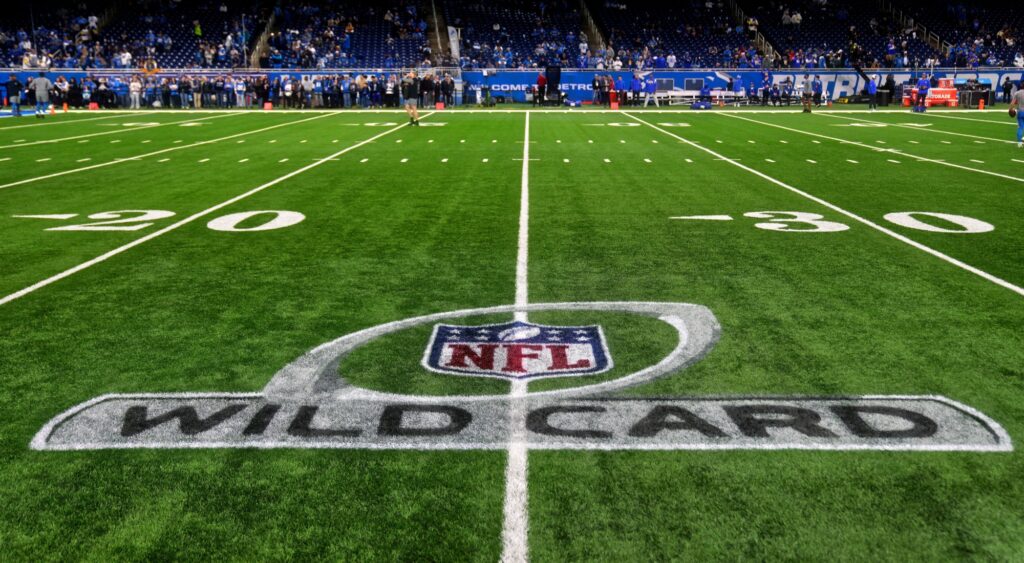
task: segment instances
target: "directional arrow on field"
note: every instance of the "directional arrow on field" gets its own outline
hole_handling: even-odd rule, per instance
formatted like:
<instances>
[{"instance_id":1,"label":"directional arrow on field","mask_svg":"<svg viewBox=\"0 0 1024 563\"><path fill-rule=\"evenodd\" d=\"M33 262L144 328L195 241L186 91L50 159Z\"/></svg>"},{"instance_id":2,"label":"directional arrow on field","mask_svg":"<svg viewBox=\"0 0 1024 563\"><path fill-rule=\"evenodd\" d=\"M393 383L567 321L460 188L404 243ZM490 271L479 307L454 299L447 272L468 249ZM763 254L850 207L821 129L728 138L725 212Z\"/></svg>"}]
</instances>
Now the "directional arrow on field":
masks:
<instances>
[{"instance_id":1,"label":"directional arrow on field","mask_svg":"<svg viewBox=\"0 0 1024 563\"><path fill-rule=\"evenodd\" d=\"M728 221L732 220L732 217L728 215L698 215L696 216L686 216L670 217L670 219L677 220L697 220L720 221Z\"/></svg>"},{"instance_id":2,"label":"directional arrow on field","mask_svg":"<svg viewBox=\"0 0 1024 563\"><path fill-rule=\"evenodd\" d=\"M49 214L47 215L15 215L11 217L18 218L48 219L57 220L65 220L73 218L79 214Z\"/></svg>"}]
</instances>

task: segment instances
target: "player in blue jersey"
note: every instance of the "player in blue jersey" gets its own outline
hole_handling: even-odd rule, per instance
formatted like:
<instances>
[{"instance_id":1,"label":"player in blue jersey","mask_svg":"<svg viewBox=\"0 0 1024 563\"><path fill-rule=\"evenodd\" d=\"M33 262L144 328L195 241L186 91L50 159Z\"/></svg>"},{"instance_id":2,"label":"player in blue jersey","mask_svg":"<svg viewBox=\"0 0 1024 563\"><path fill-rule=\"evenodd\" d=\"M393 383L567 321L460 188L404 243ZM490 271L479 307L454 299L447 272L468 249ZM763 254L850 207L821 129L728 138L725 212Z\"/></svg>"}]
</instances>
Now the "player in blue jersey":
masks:
<instances>
[{"instance_id":1,"label":"player in blue jersey","mask_svg":"<svg viewBox=\"0 0 1024 563\"><path fill-rule=\"evenodd\" d=\"M923 74L917 83L917 90L916 107L915 111L924 112L926 111L926 101L929 89L930 89L930 81L928 78L927 74Z\"/></svg>"},{"instance_id":2,"label":"player in blue jersey","mask_svg":"<svg viewBox=\"0 0 1024 563\"><path fill-rule=\"evenodd\" d=\"M1024 106L1024 81L1022 81L1021 86L1013 96L1011 100L1009 112L1012 117L1016 117L1018 126L1017 131L1017 144L1018 148L1024 148L1024 112L1021 111L1022 106Z\"/></svg>"}]
</instances>

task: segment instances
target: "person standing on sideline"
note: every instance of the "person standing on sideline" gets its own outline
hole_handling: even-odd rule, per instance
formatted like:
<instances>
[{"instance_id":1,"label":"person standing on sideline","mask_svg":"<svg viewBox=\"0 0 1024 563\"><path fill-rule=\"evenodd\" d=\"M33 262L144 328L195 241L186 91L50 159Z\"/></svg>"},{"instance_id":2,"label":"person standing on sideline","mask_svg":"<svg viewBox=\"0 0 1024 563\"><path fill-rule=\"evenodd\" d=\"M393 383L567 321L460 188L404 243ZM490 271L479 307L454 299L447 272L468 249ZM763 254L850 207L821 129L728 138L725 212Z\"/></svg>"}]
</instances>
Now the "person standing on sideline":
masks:
<instances>
[{"instance_id":1,"label":"person standing on sideline","mask_svg":"<svg viewBox=\"0 0 1024 563\"><path fill-rule=\"evenodd\" d=\"M1004 81L1002 85L1002 101L1005 103L1009 103L1011 99L1013 86L1009 76L1007 76Z\"/></svg>"},{"instance_id":2,"label":"person standing on sideline","mask_svg":"<svg viewBox=\"0 0 1024 563\"><path fill-rule=\"evenodd\" d=\"M930 89L930 83L927 74L923 74L917 83L917 87L918 91L917 94L915 111L924 112L926 111L926 101L929 89Z\"/></svg>"},{"instance_id":3,"label":"person standing on sideline","mask_svg":"<svg viewBox=\"0 0 1024 563\"><path fill-rule=\"evenodd\" d=\"M872 75L869 80L867 86L867 91L869 98L869 109L874 112L877 108L878 102L878 95L877 91L878 87L877 80L877 75Z\"/></svg>"},{"instance_id":4,"label":"person standing on sideline","mask_svg":"<svg viewBox=\"0 0 1024 563\"><path fill-rule=\"evenodd\" d=\"M815 107L821 107L823 90L823 83L821 80L820 75L815 75L814 81L812 83L812 87L813 99Z\"/></svg>"},{"instance_id":5,"label":"person standing on sideline","mask_svg":"<svg viewBox=\"0 0 1024 563\"><path fill-rule=\"evenodd\" d=\"M547 79L544 72L538 72L536 80L536 96L539 97L539 100L535 100L536 105L543 105L544 99L545 101L546 91Z\"/></svg>"},{"instance_id":6,"label":"person standing on sideline","mask_svg":"<svg viewBox=\"0 0 1024 563\"><path fill-rule=\"evenodd\" d=\"M128 94L131 99L131 110L140 110L142 106L142 83L139 81L137 75L131 78L131 84L128 85Z\"/></svg>"},{"instance_id":7,"label":"person standing on sideline","mask_svg":"<svg viewBox=\"0 0 1024 563\"><path fill-rule=\"evenodd\" d=\"M642 85L639 74L634 72L632 76L630 84L631 96L631 106L639 106L641 97Z\"/></svg>"},{"instance_id":8,"label":"person standing on sideline","mask_svg":"<svg viewBox=\"0 0 1024 563\"><path fill-rule=\"evenodd\" d=\"M814 95L814 84L811 80L809 74L805 74L802 86L802 97L803 113L811 113L811 107Z\"/></svg>"},{"instance_id":9,"label":"person standing on sideline","mask_svg":"<svg viewBox=\"0 0 1024 563\"><path fill-rule=\"evenodd\" d=\"M1016 136L1018 148L1024 148L1024 111L1021 110L1024 105L1024 80L1013 96L1010 103L1010 115L1016 117L1018 126Z\"/></svg>"},{"instance_id":10,"label":"person standing on sideline","mask_svg":"<svg viewBox=\"0 0 1024 563\"><path fill-rule=\"evenodd\" d=\"M417 107L419 99L420 81L417 75L416 71L410 71L403 82L403 96L405 100L405 109L410 118L410 126L419 126L419 116Z\"/></svg>"},{"instance_id":11,"label":"person standing on sideline","mask_svg":"<svg viewBox=\"0 0 1024 563\"><path fill-rule=\"evenodd\" d=\"M50 90L53 89L53 84L46 76L45 72L39 72L38 76L32 83L33 89L35 93L36 106L36 117L40 119L44 118L49 105L50 97Z\"/></svg>"},{"instance_id":12,"label":"person standing on sideline","mask_svg":"<svg viewBox=\"0 0 1024 563\"><path fill-rule=\"evenodd\" d=\"M643 107L646 108L650 100L653 100L655 106L661 108L656 94L657 90L657 84L652 72L646 79L644 104Z\"/></svg>"},{"instance_id":13,"label":"person standing on sideline","mask_svg":"<svg viewBox=\"0 0 1024 563\"><path fill-rule=\"evenodd\" d=\"M10 74L9 79L5 85L9 104L11 107L13 117L21 117L21 113L20 109L23 86L15 74Z\"/></svg>"}]
</instances>

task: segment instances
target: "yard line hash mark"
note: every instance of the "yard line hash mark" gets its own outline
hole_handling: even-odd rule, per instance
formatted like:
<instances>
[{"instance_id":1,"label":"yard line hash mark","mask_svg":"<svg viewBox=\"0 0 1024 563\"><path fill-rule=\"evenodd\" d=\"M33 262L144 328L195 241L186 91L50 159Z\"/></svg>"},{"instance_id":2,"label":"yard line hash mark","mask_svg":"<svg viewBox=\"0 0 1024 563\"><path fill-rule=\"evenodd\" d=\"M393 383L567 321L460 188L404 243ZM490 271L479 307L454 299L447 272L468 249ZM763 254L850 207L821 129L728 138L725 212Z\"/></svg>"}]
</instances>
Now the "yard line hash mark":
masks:
<instances>
[{"instance_id":1,"label":"yard line hash mark","mask_svg":"<svg viewBox=\"0 0 1024 563\"><path fill-rule=\"evenodd\" d=\"M1014 292L1024 298L1024 288L1016 285L907 237L890 229L802 190L748 166L731 159L726 159L733 165L782 188L794 193L856 221L961 269L974 274L992 283ZM622 112L628 117L646 125L667 135L683 141L698 149L717 157L724 158L713 150L703 147L628 113ZM738 116L728 115L727 117L747 120ZM762 123L755 120L748 120L757 123Z\"/></svg>"},{"instance_id":2,"label":"yard line hash mark","mask_svg":"<svg viewBox=\"0 0 1024 563\"><path fill-rule=\"evenodd\" d=\"M79 140L79 143L86 142L90 138L100 136L128 133L132 131L182 123L202 121L226 117L230 115L226 114L200 118L192 118L182 121L177 121L164 123L152 124L134 128L120 128L113 130L54 139L48 139L12 145L0 146L0 149L31 146L45 144L51 144L73 140ZM118 143L122 141L118 139L110 142L113 143ZM86 139L84 141L78 139Z\"/></svg>"},{"instance_id":3,"label":"yard line hash mark","mask_svg":"<svg viewBox=\"0 0 1024 563\"><path fill-rule=\"evenodd\" d=\"M728 118L751 122L759 125L781 129L804 135L817 137L837 142L843 144L856 146L869 149L878 152L888 152L922 162L928 162L981 174L993 176L1024 183L1024 178L1000 173L989 170L976 168L947 162L942 159L934 159L913 154L894 149L883 149L867 144L785 126L753 119L741 115L722 113L718 115Z\"/></svg>"},{"instance_id":4,"label":"yard line hash mark","mask_svg":"<svg viewBox=\"0 0 1024 563\"><path fill-rule=\"evenodd\" d=\"M728 215L697 215L693 216L682 216L670 217L670 219L675 220L696 220L719 221L731 221L732 217Z\"/></svg>"},{"instance_id":5,"label":"yard line hash mark","mask_svg":"<svg viewBox=\"0 0 1024 563\"><path fill-rule=\"evenodd\" d=\"M332 115L327 113L299 120L234 134L214 139L163 149L129 158L120 158L98 164L77 168L0 185L0 189L4 189L34 182L53 178L75 173L87 171L131 160L136 160L169 152L210 144L235 138L245 135L250 135L281 127L292 125L326 117Z\"/></svg>"},{"instance_id":6,"label":"yard line hash mark","mask_svg":"<svg viewBox=\"0 0 1024 563\"><path fill-rule=\"evenodd\" d=\"M0 306L6 304L93 266L106 261L124 252L170 232L254 195L323 164L326 159L311 163L241 194L206 209L193 214L172 224L123 245L15 292L0 298ZM402 126L398 126L336 152L326 158L335 158L372 142L387 135L400 130ZM323 114L316 117L322 117L331 114ZM423 116L428 117L432 112Z\"/></svg>"}]
</instances>

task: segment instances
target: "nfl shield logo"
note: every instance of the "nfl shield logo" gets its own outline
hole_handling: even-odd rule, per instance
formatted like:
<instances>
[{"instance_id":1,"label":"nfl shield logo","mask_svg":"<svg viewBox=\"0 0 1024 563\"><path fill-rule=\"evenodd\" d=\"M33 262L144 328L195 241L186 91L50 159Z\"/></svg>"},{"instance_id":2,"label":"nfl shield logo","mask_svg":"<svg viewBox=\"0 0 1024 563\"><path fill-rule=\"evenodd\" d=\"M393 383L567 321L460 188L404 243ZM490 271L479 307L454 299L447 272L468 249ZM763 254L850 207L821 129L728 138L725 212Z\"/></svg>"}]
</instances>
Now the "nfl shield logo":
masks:
<instances>
[{"instance_id":1,"label":"nfl shield logo","mask_svg":"<svg viewBox=\"0 0 1024 563\"><path fill-rule=\"evenodd\" d=\"M423 366L430 371L447 374L492 377L507 379L538 379L548 377L581 376L598 374L610 370L613 365L601 327L597 325L587 326L548 326L516 321L503 324L471 326L436 324L423 358Z\"/></svg>"}]
</instances>

